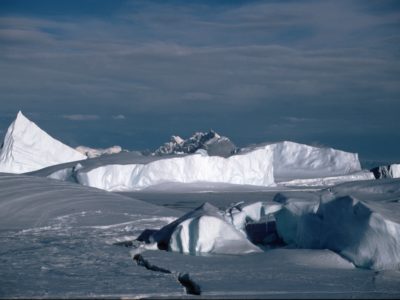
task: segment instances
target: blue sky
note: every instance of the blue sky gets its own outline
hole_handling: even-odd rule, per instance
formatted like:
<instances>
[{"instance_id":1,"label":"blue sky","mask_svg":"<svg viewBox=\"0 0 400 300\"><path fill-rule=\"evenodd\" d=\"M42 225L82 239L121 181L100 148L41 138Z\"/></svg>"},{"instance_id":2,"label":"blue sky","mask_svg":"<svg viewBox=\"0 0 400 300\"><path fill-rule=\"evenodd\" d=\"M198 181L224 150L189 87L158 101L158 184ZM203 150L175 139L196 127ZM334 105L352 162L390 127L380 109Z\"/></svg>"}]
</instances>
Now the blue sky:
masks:
<instances>
[{"instance_id":1,"label":"blue sky","mask_svg":"<svg viewBox=\"0 0 400 300\"><path fill-rule=\"evenodd\" d=\"M99 0L37 1L0 0L0 132L2 136L19 109L52 135L71 145L102 147L118 144L127 149L153 149L174 134L186 137L197 131L213 130L230 137L237 145L269 141L291 140L304 143L330 146L359 153L361 158L400 161L400 31L400 1L157 1Z\"/></svg>"}]
</instances>

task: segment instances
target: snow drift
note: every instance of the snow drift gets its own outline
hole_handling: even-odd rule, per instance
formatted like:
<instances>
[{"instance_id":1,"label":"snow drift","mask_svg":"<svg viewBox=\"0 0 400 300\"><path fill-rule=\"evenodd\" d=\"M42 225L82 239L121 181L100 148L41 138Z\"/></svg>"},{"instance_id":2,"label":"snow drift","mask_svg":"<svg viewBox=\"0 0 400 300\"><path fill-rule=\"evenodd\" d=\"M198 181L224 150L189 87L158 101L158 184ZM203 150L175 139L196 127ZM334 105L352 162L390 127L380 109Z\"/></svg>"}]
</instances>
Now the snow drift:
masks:
<instances>
[{"instance_id":1,"label":"snow drift","mask_svg":"<svg viewBox=\"0 0 400 300\"><path fill-rule=\"evenodd\" d=\"M238 230L231 224L226 221L221 215L219 209L208 203L206 203L201 206L162 228L151 237L151 240L157 243L160 249L167 249L170 251L194 255L205 253L224 254L242 254L256 252L261 252L261 250L250 242L243 233Z\"/></svg>"},{"instance_id":2,"label":"snow drift","mask_svg":"<svg viewBox=\"0 0 400 300\"><path fill-rule=\"evenodd\" d=\"M0 154L0 172L13 173L23 173L32 171L58 164L86 159L87 157L70 147L53 138L41 129L34 123L29 120L19 111L17 117L8 129L6 134Z\"/></svg>"},{"instance_id":3,"label":"snow drift","mask_svg":"<svg viewBox=\"0 0 400 300\"><path fill-rule=\"evenodd\" d=\"M217 156L209 156L204 153L198 153L181 157L167 158L160 159L146 163L142 163L121 165L116 164L103 166L91 169L79 169L76 174L76 179L80 184L110 191L121 191L138 190L167 182L191 183L198 182L212 182L249 185L270 186L274 185L272 158L272 151L267 148L255 150L225 158Z\"/></svg>"}]
</instances>

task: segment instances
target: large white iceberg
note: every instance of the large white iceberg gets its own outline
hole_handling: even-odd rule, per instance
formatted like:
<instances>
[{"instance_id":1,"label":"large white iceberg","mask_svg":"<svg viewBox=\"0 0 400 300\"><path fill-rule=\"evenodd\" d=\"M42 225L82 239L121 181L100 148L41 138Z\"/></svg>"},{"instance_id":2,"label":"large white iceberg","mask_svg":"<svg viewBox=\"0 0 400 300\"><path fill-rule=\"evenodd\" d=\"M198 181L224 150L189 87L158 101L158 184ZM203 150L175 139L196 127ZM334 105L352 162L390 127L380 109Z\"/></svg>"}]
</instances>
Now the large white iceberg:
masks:
<instances>
[{"instance_id":1,"label":"large white iceberg","mask_svg":"<svg viewBox=\"0 0 400 300\"><path fill-rule=\"evenodd\" d=\"M138 190L167 182L191 183L200 182L207 182L224 183L248 185L273 186L274 184L272 157L273 154L270 148L262 148L226 158L215 156L209 156L204 153L198 153L181 157L165 158L144 163L124 164L126 165L113 164L92 168L83 168L78 170L75 177L78 183L88 186L94 187L111 191L119 191Z\"/></svg>"},{"instance_id":2,"label":"large white iceberg","mask_svg":"<svg viewBox=\"0 0 400 300\"><path fill-rule=\"evenodd\" d=\"M68 162L86 159L87 157L79 152L55 139L42 130L34 123L29 120L19 111L16 118L9 127L4 139L3 145L0 154L0 172L13 173L24 173L44 168L50 166Z\"/></svg>"},{"instance_id":3,"label":"large white iceberg","mask_svg":"<svg viewBox=\"0 0 400 300\"><path fill-rule=\"evenodd\" d=\"M352 153L330 148L326 148L316 147L288 141L285 141L257 147L260 148L270 148L273 152L274 177L276 182L297 179L316 178L336 176L349 174L361 171L361 167L357 153Z\"/></svg>"},{"instance_id":4,"label":"large white iceberg","mask_svg":"<svg viewBox=\"0 0 400 300\"><path fill-rule=\"evenodd\" d=\"M160 249L167 249L170 251L194 255L207 253L222 254L242 254L256 252L262 252L259 248L250 242L243 233L238 230L224 219L218 209L209 203L206 203L201 206L162 228L152 236L152 240L155 241Z\"/></svg>"}]
</instances>

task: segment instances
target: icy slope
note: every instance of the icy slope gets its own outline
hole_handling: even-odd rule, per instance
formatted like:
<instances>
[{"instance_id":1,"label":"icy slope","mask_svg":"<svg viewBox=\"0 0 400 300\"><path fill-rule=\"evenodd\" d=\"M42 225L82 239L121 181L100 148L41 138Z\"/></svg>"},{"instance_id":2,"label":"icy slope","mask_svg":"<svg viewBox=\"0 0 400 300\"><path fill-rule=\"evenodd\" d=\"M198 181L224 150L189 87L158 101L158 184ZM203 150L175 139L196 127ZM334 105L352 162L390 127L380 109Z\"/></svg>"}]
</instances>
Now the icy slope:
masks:
<instances>
[{"instance_id":1,"label":"icy slope","mask_svg":"<svg viewBox=\"0 0 400 300\"><path fill-rule=\"evenodd\" d=\"M157 219L161 216L179 216L176 211L150 204L145 202L95 189L65 182L32 176L8 174L0 174L0 226L1 230L12 229L23 229L47 226L54 223L54 221L69 218L74 219L74 225L79 225L78 219L84 220L84 225L107 225L126 222L134 218L144 217Z\"/></svg>"},{"instance_id":2,"label":"icy slope","mask_svg":"<svg viewBox=\"0 0 400 300\"><path fill-rule=\"evenodd\" d=\"M154 155L186 154L195 153L197 150L202 149L207 151L209 155L216 155L220 156L227 157L234 153L236 150L236 146L231 142L229 138L221 136L211 129L208 133L198 132L193 135L193 136L185 140L178 136L172 136L171 141L166 143L154 151Z\"/></svg>"},{"instance_id":3,"label":"icy slope","mask_svg":"<svg viewBox=\"0 0 400 300\"><path fill-rule=\"evenodd\" d=\"M226 254L242 254L262 251L248 240L246 236L225 220L221 215L218 209L210 204L206 203L201 206L162 228L150 238L157 243L159 248L163 249L167 248L170 251L196 255L203 253Z\"/></svg>"},{"instance_id":4,"label":"icy slope","mask_svg":"<svg viewBox=\"0 0 400 300\"><path fill-rule=\"evenodd\" d=\"M1 254L0 269L0 299L21 298L25 299L94 298L135 298L160 297L164 295L179 296L184 294L182 287L173 277L163 277L156 274L151 274L133 263L126 248L112 245L116 242L134 238L147 228L159 228L173 221L179 212L115 194L74 184L32 176L9 174L0 174L0 249Z\"/></svg>"},{"instance_id":5,"label":"icy slope","mask_svg":"<svg viewBox=\"0 0 400 300\"><path fill-rule=\"evenodd\" d=\"M272 153L270 149L266 148L264 149L258 149L245 153L227 158L216 156L209 156L204 154L198 153L181 157L177 157L160 159L146 163L142 163L122 165L112 164L90 169L83 168L78 170L75 177L78 183L110 191L122 191L137 190L167 182L193 183L196 182L214 182L236 184L244 184L266 186L274 186L272 159Z\"/></svg>"},{"instance_id":6,"label":"icy slope","mask_svg":"<svg viewBox=\"0 0 400 300\"><path fill-rule=\"evenodd\" d=\"M4 139L3 146L0 153L0 172L13 173L24 173L40 169L49 166L72 161L76 161L86 159L86 156L53 138L41 129L34 123L30 121L19 111L16 118L9 128Z\"/></svg>"}]
</instances>

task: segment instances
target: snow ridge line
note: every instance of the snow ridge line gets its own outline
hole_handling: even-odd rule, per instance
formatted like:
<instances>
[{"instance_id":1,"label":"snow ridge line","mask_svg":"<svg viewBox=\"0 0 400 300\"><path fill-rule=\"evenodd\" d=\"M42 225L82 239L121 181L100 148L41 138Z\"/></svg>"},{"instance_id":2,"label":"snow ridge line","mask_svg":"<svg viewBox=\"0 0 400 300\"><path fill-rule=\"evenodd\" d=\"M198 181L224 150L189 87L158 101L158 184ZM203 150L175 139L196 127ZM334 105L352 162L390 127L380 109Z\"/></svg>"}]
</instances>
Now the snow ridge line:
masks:
<instances>
[{"instance_id":1,"label":"snow ridge line","mask_svg":"<svg viewBox=\"0 0 400 300\"><path fill-rule=\"evenodd\" d=\"M201 289L199 285L191 278L189 273L174 272L172 271L152 264L147 260L140 254L136 254L135 256L134 254L133 260L138 264L136 265L142 266L149 270L162 273L170 274L174 275L179 283L185 288L186 292L186 294L191 295L201 295Z\"/></svg>"}]
</instances>

